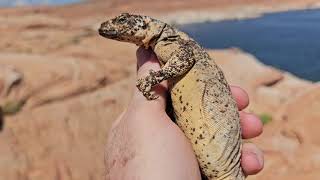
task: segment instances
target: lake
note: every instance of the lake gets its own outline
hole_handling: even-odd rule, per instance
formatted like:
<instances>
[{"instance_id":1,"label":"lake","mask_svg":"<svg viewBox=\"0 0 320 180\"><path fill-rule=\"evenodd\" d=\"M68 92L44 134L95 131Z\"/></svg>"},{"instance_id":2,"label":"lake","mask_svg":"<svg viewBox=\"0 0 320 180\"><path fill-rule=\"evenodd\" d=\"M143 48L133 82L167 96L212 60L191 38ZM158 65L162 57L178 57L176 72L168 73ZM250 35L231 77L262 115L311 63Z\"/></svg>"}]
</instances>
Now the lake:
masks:
<instances>
[{"instance_id":1,"label":"lake","mask_svg":"<svg viewBox=\"0 0 320 180\"><path fill-rule=\"evenodd\" d=\"M320 81L320 10L306 10L302 11L294 11L279 13L268 14L259 18L243 20L232 20L217 22L200 23L184 25L178 27L186 32L206 48L223 49L221 48L238 47L254 55L263 63L292 73L300 77L314 81Z\"/></svg>"},{"instance_id":2,"label":"lake","mask_svg":"<svg viewBox=\"0 0 320 180\"><path fill-rule=\"evenodd\" d=\"M63 5L67 4L74 3L82 1L83 0L0 0L0 7L10 7L15 6L30 5Z\"/></svg>"}]
</instances>

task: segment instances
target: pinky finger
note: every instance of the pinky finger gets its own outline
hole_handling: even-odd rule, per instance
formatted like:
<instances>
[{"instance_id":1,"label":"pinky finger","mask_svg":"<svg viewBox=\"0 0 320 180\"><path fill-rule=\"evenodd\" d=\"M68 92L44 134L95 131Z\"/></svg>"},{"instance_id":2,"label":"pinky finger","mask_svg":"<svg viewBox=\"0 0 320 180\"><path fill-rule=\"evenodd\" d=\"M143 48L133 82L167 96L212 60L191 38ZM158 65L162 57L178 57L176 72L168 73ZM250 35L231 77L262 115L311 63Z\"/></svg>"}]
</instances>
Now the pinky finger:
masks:
<instances>
[{"instance_id":1,"label":"pinky finger","mask_svg":"<svg viewBox=\"0 0 320 180\"><path fill-rule=\"evenodd\" d=\"M243 143L242 154L241 165L243 170L246 175L252 175L256 174L262 170L264 166L264 160L262 151L259 149L253 144L249 143L245 143L244 145Z\"/></svg>"}]
</instances>

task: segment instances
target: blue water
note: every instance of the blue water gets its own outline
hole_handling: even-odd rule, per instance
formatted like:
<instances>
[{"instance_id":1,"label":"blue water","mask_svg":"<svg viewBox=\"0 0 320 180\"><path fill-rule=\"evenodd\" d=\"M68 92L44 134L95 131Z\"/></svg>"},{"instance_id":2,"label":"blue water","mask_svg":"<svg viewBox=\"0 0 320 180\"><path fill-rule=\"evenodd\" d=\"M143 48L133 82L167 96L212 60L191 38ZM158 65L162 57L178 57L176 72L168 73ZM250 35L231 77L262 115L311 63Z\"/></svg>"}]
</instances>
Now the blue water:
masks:
<instances>
[{"instance_id":1,"label":"blue water","mask_svg":"<svg viewBox=\"0 0 320 180\"><path fill-rule=\"evenodd\" d=\"M20 6L29 5L27 6L38 5L62 5L67 4L74 3L82 1L83 0L0 0L0 8L1 6L4 7Z\"/></svg>"},{"instance_id":2,"label":"blue water","mask_svg":"<svg viewBox=\"0 0 320 180\"><path fill-rule=\"evenodd\" d=\"M211 23L203 23L184 25L179 28L189 34L205 47L218 49L232 47L238 47L256 56L261 62L290 72L300 77L314 81L320 81L320 10L306 10L304 11L296 11L281 13L269 14L260 18L243 20L234 20Z\"/></svg>"}]
</instances>

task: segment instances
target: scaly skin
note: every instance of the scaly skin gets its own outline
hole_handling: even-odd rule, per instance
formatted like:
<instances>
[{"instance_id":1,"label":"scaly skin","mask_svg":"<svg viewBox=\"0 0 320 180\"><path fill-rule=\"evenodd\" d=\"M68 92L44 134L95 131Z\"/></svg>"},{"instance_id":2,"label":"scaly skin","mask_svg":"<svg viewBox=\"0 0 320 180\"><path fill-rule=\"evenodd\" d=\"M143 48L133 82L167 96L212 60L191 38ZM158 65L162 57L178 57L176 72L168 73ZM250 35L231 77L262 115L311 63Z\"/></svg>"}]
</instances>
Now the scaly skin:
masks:
<instances>
[{"instance_id":1,"label":"scaly skin","mask_svg":"<svg viewBox=\"0 0 320 180\"><path fill-rule=\"evenodd\" d=\"M121 41L134 43L139 46L147 48L151 47L159 59L161 66L161 70L157 71L150 71L148 76L137 80L137 87L147 99L152 100L158 97L152 93L152 87L164 80L168 80L170 85L170 93L174 110L175 120L192 144L202 172L205 177L211 180L218 180L222 179L233 180L238 180L245 179L240 163L241 148L242 142L238 110L235 102L233 98L228 84L221 70L203 49L192 39L188 35L165 23L146 16L135 15L124 13L116 17L103 23L99 30L100 35L110 39Z\"/></svg>"}]
</instances>

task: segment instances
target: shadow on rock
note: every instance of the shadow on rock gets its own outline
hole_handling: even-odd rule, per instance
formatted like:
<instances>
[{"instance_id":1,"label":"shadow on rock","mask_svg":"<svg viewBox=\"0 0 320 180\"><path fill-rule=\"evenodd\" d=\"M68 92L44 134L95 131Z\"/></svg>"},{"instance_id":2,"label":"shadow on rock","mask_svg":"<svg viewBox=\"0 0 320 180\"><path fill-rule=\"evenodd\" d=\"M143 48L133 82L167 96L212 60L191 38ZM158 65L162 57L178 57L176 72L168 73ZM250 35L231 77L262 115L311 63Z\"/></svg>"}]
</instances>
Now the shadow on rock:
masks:
<instances>
[{"instance_id":1,"label":"shadow on rock","mask_svg":"<svg viewBox=\"0 0 320 180\"><path fill-rule=\"evenodd\" d=\"M4 126L4 114L1 107L0 108L0 131L2 131Z\"/></svg>"}]
</instances>

